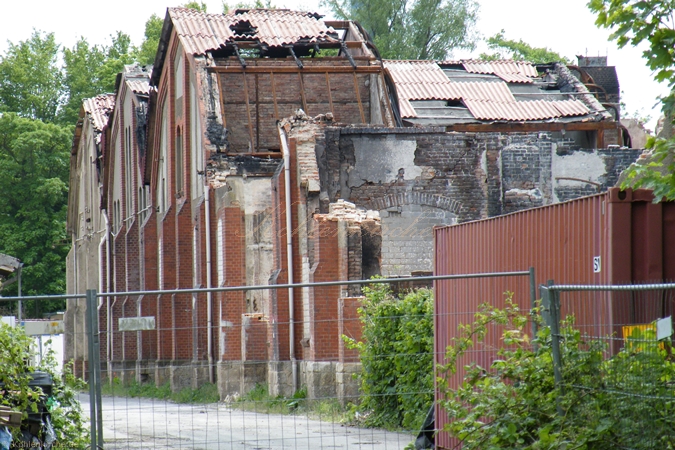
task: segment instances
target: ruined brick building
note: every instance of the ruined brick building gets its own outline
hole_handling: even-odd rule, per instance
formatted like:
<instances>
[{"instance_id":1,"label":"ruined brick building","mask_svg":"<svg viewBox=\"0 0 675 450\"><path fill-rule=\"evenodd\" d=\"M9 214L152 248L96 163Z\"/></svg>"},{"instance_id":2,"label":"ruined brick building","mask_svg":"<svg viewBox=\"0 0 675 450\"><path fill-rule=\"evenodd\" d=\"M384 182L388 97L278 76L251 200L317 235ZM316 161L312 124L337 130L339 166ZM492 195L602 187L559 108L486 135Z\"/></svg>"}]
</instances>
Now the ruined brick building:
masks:
<instances>
[{"instance_id":1,"label":"ruined brick building","mask_svg":"<svg viewBox=\"0 0 675 450\"><path fill-rule=\"evenodd\" d=\"M274 393L287 393L304 384L310 396L354 394L350 373L358 369L356 354L342 345L341 334L357 335L358 289L338 286L191 294L134 295L133 291L146 291L363 279L373 275L404 276L432 270L432 227L493 216L581 196L613 186L620 171L637 158L639 150L620 148L616 119L563 64L536 66L525 62L429 61L384 61L358 24L347 21L324 21L316 14L283 10L239 10L223 15L171 7L167 13L154 68L127 67L119 76L115 95L85 100L73 144L68 229L74 242L68 261L68 293L92 289L119 294L100 301L101 359L108 375L171 383L174 388L216 381L222 396L246 391L261 381ZM82 371L86 357L83 302L73 300L68 303L66 355ZM121 318L151 317L157 326L145 331L123 331Z\"/></svg>"}]
</instances>

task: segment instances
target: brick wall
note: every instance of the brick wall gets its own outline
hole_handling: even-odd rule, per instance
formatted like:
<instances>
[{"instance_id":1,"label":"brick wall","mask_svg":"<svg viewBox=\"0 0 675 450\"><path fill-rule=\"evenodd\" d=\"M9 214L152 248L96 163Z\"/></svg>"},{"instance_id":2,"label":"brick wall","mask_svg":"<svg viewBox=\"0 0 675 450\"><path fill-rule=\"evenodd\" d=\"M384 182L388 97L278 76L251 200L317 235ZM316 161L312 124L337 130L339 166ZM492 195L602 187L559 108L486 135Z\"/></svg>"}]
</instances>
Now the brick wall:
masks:
<instances>
[{"instance_id":1,"label":"brick wall","mask_svg":"<svg viewBox=\"0 0 675 450\"><path fill-rule=\"evenodd\" d=\"M341 286L325 286L323 287L314 287L309 300L310 338L308 359L315 361L332 361L337 360L339 351L338 318L338 301L341 296ZM341 243L338 235L347 232L347 223L340 221L317 217L314 221L314 261L315 267L312 278L312 282L332 281L346 279L346 272L349 258L346 239ZM344 228L343 232L338 231L340 226Z\"/></svg>"},{"instance_id":2,"label":"brick wall","mask_svg":"<svg viewBox=\"0 0 675 450\"><path fill-rule=\"evenodd\" d=\"M245 73L240 72L222 73L220 79L224 121L228 130L229 151L235 152L278 151L280 147L276 122L282 118L291 116L299 109L303 109L310 116L332 113L336 120L345 123L364 123L370 119L370 105L369 74L363 73L356 74L348 72L331 72L331 68L337 66L350 66L347 60L315 60L303 59L303 64L307 67L325 67L326 73L309 73L280 71L273 73ZM263 59L259 60L246 60L249 67L269 67L271 71L275 68L295 67L295 62L291 59ZM219 65L240 63L235 59L217 61ZM364 60L359 64L367 64Z\"/></svg>"},{"instance_id":3,"label":"brick wall","mask_svg":"<svg viewBox=\"0 0 675 450\"><path fill-rule=\"evenodd\" d=\"M343 335L358 341L362 338L362 326L359 318L358 311L362 303L363 297L343 297L339 299L338 320L338 334L340 338L338 342L338 361L342 363L349 363L360 362L358 350L347 348L344 342L341 338Z\"/></svg>"}]
</instances>

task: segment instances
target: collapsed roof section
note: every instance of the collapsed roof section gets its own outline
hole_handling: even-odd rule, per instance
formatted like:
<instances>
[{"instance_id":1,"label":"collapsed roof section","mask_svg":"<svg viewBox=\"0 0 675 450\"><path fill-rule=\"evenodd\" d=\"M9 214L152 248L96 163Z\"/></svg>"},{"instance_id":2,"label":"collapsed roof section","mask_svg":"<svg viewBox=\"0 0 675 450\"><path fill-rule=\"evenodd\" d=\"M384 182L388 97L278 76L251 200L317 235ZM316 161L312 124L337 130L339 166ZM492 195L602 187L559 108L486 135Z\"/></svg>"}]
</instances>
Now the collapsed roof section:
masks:
<instances>
[{"instance_id":1,"label":"collapsed roof section","mask_svg":"<svg viewBox=\"0 0 675 450\"><path fill-rule=\"evenodd\" d=\"M605 109L589 92L583 84L571 75L565 66L558 64L539 69L531 63L522 61L487 61L466 60L462 61L384 61L384 67L392 78L396 87L402 119L409 125L451 126L461 124L512 123L535 122L595 122L611 120L611 116Z\"/></svg>"},{"instance_id":2,"label":"collapsed roof section","mask_svg":"<svg viewBox=\"0 0 675 450\"><path fill-rule=\"evenodd\" d=\"M173 27L181 43L187 53L197 56L203 56L210 54L215 57L237 56L244 66L243 57L292 57L296 59L305 56L315 56L323 49L339 49L342 56L362 56L377 57L376 52L359 26L350 21L339 21L323 22L321 14L283 9L237 9L226 14L211 14L187 8L168 8L156 59L151 84L156 86L161 72Z\"/></svg>"},{"instance_id":3,"label":"collapsed roof section","mask_svg":"<svg viewBox=\"0 0 675 450\"><path fill-rule=\"evenodd\" d=\"M77 151L81 130L84 120L88 120L91 124L95 132L94 138L96 144L100 144L101 133L106 124L115 104L115 94L103 94L92 98L84 99L82 105L79 119L77 125L75 137L72 150L73 154Z\"/></svg>"}]
</instances>

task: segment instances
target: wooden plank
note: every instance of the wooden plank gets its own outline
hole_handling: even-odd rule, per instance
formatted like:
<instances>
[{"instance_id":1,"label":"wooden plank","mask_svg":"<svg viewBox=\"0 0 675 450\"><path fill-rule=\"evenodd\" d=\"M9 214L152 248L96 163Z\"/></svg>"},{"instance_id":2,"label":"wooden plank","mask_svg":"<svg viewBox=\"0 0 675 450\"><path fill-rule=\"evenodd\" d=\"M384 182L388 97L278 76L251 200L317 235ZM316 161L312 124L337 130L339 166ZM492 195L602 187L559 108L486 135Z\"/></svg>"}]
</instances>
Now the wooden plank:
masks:
<instances>
[{"instance_id":1,"label":"wooden plank","mask_svg":"<svg viewBox=\"0 0 675 450\"><path fill-rule=\"evenodd\" d=\"M307 107L305 92L304 83L303 73L299 72L300 89L301 99L302 104L305 114L309 115L309 113Z\"/></svg>"},{"instance_id":2,"label":"wooden plank","mask_svg":"<svg viewBox=\"0 0 675 450\"><path fill-rule=\"evenodd\" d=\"M0 406L0 425L17 426L21 426L22 413L17 411L12 410L6 406Z\"/></svg>"},{"instance_id":3,"label":"wooden plank","mask_svg":"<svg viewBox=\"0 0 675 450\"><path fill-rule=\"evenodd\" d=\"M220 74L219 73L216 77L218 86L218 91L221 104L221 112L223 127L226 128L227 126L226 114L225 107L225 98L224 93L222 87L222 83ZM209 77L212 74L208 74ZM215 109L215 104L214 107Z\"/></svg>"},{"instance_id":4,"label":"wooden plank","mask_svg":"<svg viewBox=\"0 0 675 450\"><path fill-rule=\"evenodd\" d=\"M386 88L386 82L384 78L384 72L380 72L379 78L381 83L382 91L378 90L378 91L383 92L383 96L385 97L385 101L388 113L383 114L383 122L385 122L384 117L385 115L387 118L387 125L392 127L396 126L396 122L393 116L393 110L388 92Z\"/></svg>"},{"instance_id":5,"label":"wooden plank","mask_svg":"<svg viewBox=\"0 0 675 450\"><path fill-rule=\"evenodd\" d=\"M270 72L271 79L271 83L273 99L274 107L275 120L280 120L279 116L277 100L275 84L274 72L272 72L271 74Z\"/></svg>"},{"instance_id":6,"label":"wooden plank","mask_svg":"<svg viewBox=\"0 0 675 450\"><path fill-rule=\"evenodd\" d=\"M327 89L331 114L333 114L334 119L335 117L331 88L329 73L330 72L325 72L325 76L327 85Z\"/></svg>"},{"instance_id":7,"label":"wooden plank","mask_svg":"<svg viewBox=\"0 0 675 450\"><path fill-rule=\"evenodd\" d=\"M358 81L356 72L354 72L353 75L355 91L359 108L361 119L361 123L366 123L364 111L360 96L360 90L358 85Z\"/></svg>"},{"instance_id":8,"label":"wooden plank","mask_svg":"<svg viewBox=\"0 0 675 450\"><path fill-rule=\"evenodd\" d=\"M243 71L244 83L244 88L245 96L246 108L248 119L248 123L250 142L250 148L253 149L254 139L252 121L250 108L250 104L248 90L247 77L247 73Z\"/></svg>"},{"instance_id":9,"label":"wooden plank","mask_svg":"<svg viewBox=\"0 0 675 450\"><path fill-rule=\"evenodd\" d=\"M274 67L270 66L248 66L245 70L240 66L219 66L206 68L207 70L217 73L239 73L243 72L252 73L268 73L272 72L281 73L300 73L301 71L305 73L323 73L327 71L327 66L305 66L302 70L295 65L291 66L278 66ZM380 73L383 68L379 65L367 65L354 67L349 66L330 66L329 68L331 73ZM359 60L355 56L354 60Z\"/></svg>"}]
</instances>

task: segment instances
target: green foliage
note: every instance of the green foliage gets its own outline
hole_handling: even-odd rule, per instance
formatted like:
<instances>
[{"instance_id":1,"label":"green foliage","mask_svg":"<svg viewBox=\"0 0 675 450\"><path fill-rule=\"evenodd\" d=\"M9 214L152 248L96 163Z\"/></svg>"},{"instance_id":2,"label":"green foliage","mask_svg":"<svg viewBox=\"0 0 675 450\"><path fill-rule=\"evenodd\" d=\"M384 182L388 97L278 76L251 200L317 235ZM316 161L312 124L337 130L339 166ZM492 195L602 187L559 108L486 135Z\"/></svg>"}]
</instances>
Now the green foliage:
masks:
<instances>
[{"instance_id":1,"label":"green foliage","mask_svg":"<svg viewBox=\"0 0 675 450\"><path fill-rule=\"evenodd\" d=\"M129 35L118 30L115 36L111 36L112 42L110 46L105 48L105 58L102 64L96 69L96 77L99 81L99 93L114 92L117 75L124 70L124 66L131 64L135 61L135 56L136 50L133 46Z\"/></svg>"},{"instance_id":2,"label":"green foliage","mask_svg":"<svg viewBox=\"0 0 675 450\"><path fill-rule=\"evenodd\" d=\"M111 383L102 385L102 393L106 395L122 397L143 398L151 398L163 400L170 400L177 403L186 404L198 404L215 403L219 401L219 397L217 386L212 383L204 383L197 389L185 388L177 392L172 392L169 382L157 387L154 383L139 383L135 381L127 385L123 385L118 378L114 378Z\"/></svg>"},{"instance_id":3,"label":"green foliage","mask_svg":"<svg viewBox=\"0 0 675 450\"><path fill-rule=\"evenodd\" d=\"M155 14L154 14L146 21L145 25L144 40L138 50L137 58L140 64L145 65L149 65L154 64L154 62L161 36L164 20Z\"/></svg>"},{"instance_id":4,"label":"green foliage","mask_svg":"<svg viewBox=\"0 0 675 450\"><path fill-rule=\"evenodd\" d=\"M670 200L675 200L675 139L657 139L653 137L648 137L647 148L652 149L652 156L632 164L626 172L626 177L622 183L622 188L639 188L641 187L653 189L654 197L654 201L657 202L664 198Z\"/></svg>"},{"instance_id":5,"label":"green foliage","mask_svg":"<svg viewBox=\"0 0 675 450\"><path fill-rule=\"evenodd\" d=\"M28 411L37 412L37 404L41 392L29 387L31 369L28 362L33 355L31 351L32 339L25 334L22 328L10 326L0 321L0 362L3 368L0 372L0 384L2 391L0 398L0 404L11 407L24 413L24 419Z\"/></svg>"},{"instance_id":6,"label":"green foliage","mask_svg":"<svg viewBox=\"0 0 675 450\"><path fill-rule=\"evenodd\" d=\"M306 399L307 395L306 389L299 389L293 396L289 398L282 396L270 396L267 385L263 384L257 384L253 389L244 395L236 399L232 405L237 408L249 411L253 411L270 414L293 414L307 411L308 403Z\"/></svg>"},{"instance_id":7,"label":"green foliage","mask_svg":"<svg viewBox=\"0 0 675 450\"><path fill-rule=\"evenodd\" d=\"M474 49L475 37L474 29L478 14L478 3L474 0L333 0L323 0L322 4L329 7L338 18L358 21L370 35L384 59L432 59L441 60L446 59L454 48Z\"/></svg>"},{"instance_id":8,"label":"green foliage","mask_svg":"<svg viewBox=\"0 0 675 450\"><path fill-rule=\"evenodd\" d=\"M29 386L31 380L30 373L36 370L28 364L35 356L33 345L33 339L27 336L22 327L12 327L0 322L0 364L3 368L0 372L0 383L3 392L0 398L0 404L8 406L15 410L23 412L25 418L28 412L37 412L40 399L44 394L41 389ZM56 372L57 365L53 353L48 353L42 360L40 366L36 369L49 373L52 377L52 395L46 401L47 408L51 414L52 422L58 443L74 449L83 449L87 447L88 433L76 394L83 386L84 382L73 376L69 366L65 367L62 375ZM17 428L13 431L17 434L21 431Z\"/></svg>"},{"instance_id":9,"label":"green foliage","mask_svg":"<svg viewBox=\"0 0 675 450\"><path fill-rule=\"evenodd\" d=\"M47 34L34 30L30 38L17 44L10 43L5 55L0 58L0 112L14 112L24 117L52 122L58 117L61 106L64 89L63 82L63 75L58 66L58 58L60 46L56 43L53 32Z\"/></svg>"},{"instance_id":10,"label":"green foliage","mask_svg":"<svg viewBox=\"0 0 675 450\"><path fill-rule=\"evenodd\" d=\"M42 360L39 369L50 374L53 382L52 389L52 396L46 403L51 416L51 420L55 431L57 442L66 443L69 448L78 449L85 449L89 447L89 427L85 420L81 406L77 398L78 393L86 389L87 385L83 380L74 376L72 369L72 362L64 366L62 373L56 372L57 364L54 352L50 351Z\"/></svg>"},{"instance_id":11,"label":"green foliage","mask_svg":"<svg viewBox=\"0 0 675 450\"><path fill-rule=\"evenodd\" d=\"M72 49L64 48L63 52L64 60L65 84L67 92L67 99L63 109L61 123L68 124L75 124L78 118L83 99L93 97L103 92L103 87L98 75L99 68L103 65L105 58L105 50L97 46L90 46L86 39L82 36Z\"/></svg>"},{"instance_id":12,"label":"green foliage","mask_svg":"<svg viewBox=\"0 0 675 450\"><path fill-rule=\"evenodd\" d=\"M445 429L461 441L464 449L612 449L621 448L644 449L672 449L675 430L675 392L671 383L675 376L675 369L669 349L661 348L649 331L632 336L640 345L628 345L612 358L606 358L607 347L598 339L589 339L575 329L573 317L561 324L562 379L564 384L557 386L554 379L550 329L542 326L535 341L538 345L535 351L525 330L530 317L520 310L508 297L504 310L482 305L472 324L461 326L446 354L447 364L440 368L439 386L445 394L441 404L451 420ZM457 373L457 366L465 355L486 339L486 333L501 330L502 347L498 351L498 357L487 369L473 363L465 367L459 387L451 390L444 381ZM535 310L534 319L543 325Z\"/></svg>"},{"instance_id":13,"label":"green foliage","mask_svg":"<svg viewBox=\"0 0 675 450\"><path fill-rule=\"evenodd\" d=\"M22 275L23 295L34 295L45 293L63 293L65 289L65 258L69 249L65 231L71 135L69 131L56 125L20 117L8 113L0 116L0 190L3 194L0 198L0 252L19 258L24 264ZM16 283L9 287L10 295L16 288ZM64 307L60 301L58 307Z\"/></svg>"},{"instance_id":14,"label":"green foliage","mask_svg":"<svg viewBox=\"0 0 675 450\"><path fill-rule=\"evenodd\" d=\"M589 0L588 8L597 15L596 25L612 30L610 39L615 40L620 48L630 44L634 46L646 44L643 56L649 68L656 73L655 77L656 81L668 81L672 94L662 99L664 112L668 120L672 120L675 109L675 37L675 18L673 14L673 2L668 0ZM657 141L650 144L653 151L653 156L648 164L631 166L627 171L629 178L624 187L633 186L630 180L642 180L638 185L659 191L655 201L660 201L664 192L666 199L675 200L675 172L668 166L674 155L675 138L671 138L668 142Z\"/></svg>"},{"instance_id":15,"label":"green foliage","mask_svg":"<svg viewBox=\"0 0 675 450\"><path fill-rule=\"evenodd\" d=\"M181 5L181 7L195 10L206 13L207 11L207 7L205 3L201 2L193 1L191 1Z\"/></svg>"},{"instance_id":16,"label":"green foliage","mask_svg":"<svg viewBox=\"0 0 675 450\"><path fill-rule=\"evenodd\" d=\"M233 5L231 5L224 1L222 2L223 8L223 14L227 14L231 11L238 9L277 9L273 5L271 0L256 0L253 2L238 2Z\"/></svg>"},{"instance_id":17,"label":"green foliage","mask_svg":"<svg viewBox=\"0 0 675 450\"><path fill-rule=\"evenodd\" d=\"M588 7L593 13L597 14L596 26L613 30L610 39L615 40L620 48L629 44L636 46L646 41L647 47L643 52L643 56L647 62L648 67L656 73L656 81L668 81L673 86L675 53L673 49L675 42L675 24L673 20L673 2L668 0L589 0Z\"/></svg>"},{"instance_id":18,"label":"green foliage","mask_svg":"<svg viewBox=\"0 0 675 450\"><path fill-rule=\"evenodd\" d=\"M360 378L362 401L358 408L359 413L365 413L365 426L396 428L401 427L411 430L419 429L433 400L433 294L431 290L421 289L413 291L400 298L394 297L388 285L374 284L364 288L365 299L359 313L363 328L362 340L358 342L350 338L343 337L349 347L358 349L362 366Z\"/></svg>"},{"instance_id":19,"label":"green foliage","mask_svg":"<svg viewBox=\"0 0 675 450\"><path fill-rule=\"evenodd\" d=\"M505 32L503 29L497 34L487 39L488 47L497 53L489 54L480 54L481 59L487 60L508 59L528 61L533 63L542 64L557 62L562 62L566 64L571 64L571 60L564 56L545 47L533 47L521 40L510 40L505 38Z\"/></svg>"}]
</instances>

